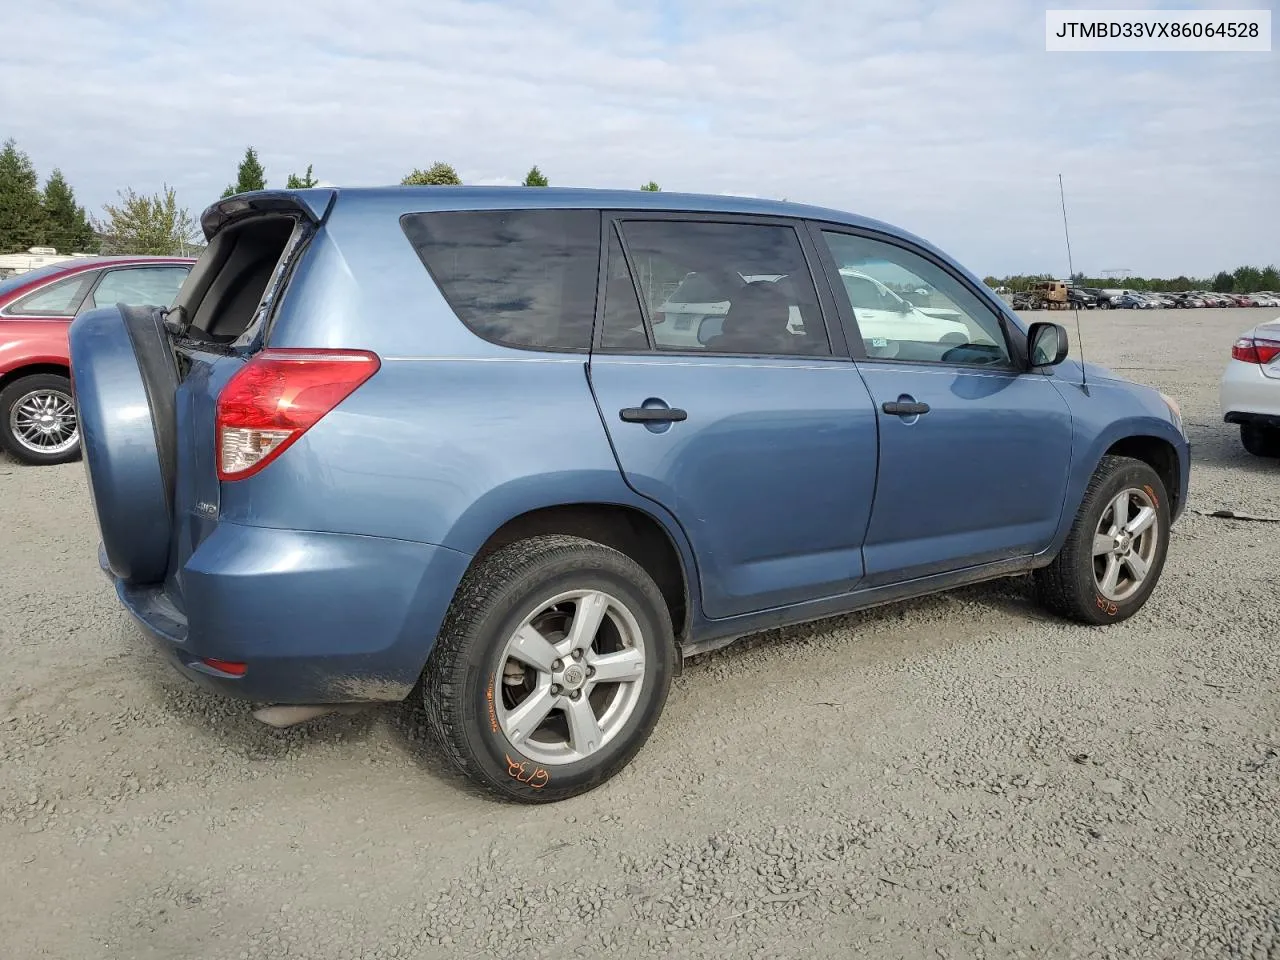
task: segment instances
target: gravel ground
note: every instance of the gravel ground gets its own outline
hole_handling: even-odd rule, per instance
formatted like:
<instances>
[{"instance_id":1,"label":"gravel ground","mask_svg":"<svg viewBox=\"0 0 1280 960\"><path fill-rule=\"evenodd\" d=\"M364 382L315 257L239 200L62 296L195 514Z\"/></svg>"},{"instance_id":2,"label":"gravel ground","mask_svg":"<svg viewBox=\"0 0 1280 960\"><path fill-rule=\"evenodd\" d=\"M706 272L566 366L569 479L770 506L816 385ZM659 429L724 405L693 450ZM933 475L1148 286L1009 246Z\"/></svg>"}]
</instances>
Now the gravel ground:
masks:
<instances>
[{"instance_id":1,"label":"gravel ground","mask_svg":"<svg viewBox=\"0 0 1280 960\"><path fill-rule=\"evenodd\" d=\"M476 797L423 741L408 707L389 707L280 732L256 724L245 706L203 694L169 672L127 622L95 565L96 536L81 466L34 470L0 460L0 649L6 666L0 677L0 954L14 958L107 958L610 957L1211 957L1280 958L1280 658L1275 576L1280 564L1280 526L1201 516L1223 506L1280 517L1280 465L1249 458L1217 412L1217 381L1234 335L1263 318L1260 310L1084 314L1086 356L1181 398L1195 454L1190 509L1175 531L1163 582L1142 614L1123 625L1095 630L1056 622L1036 610L1026 580L1007 581L758 637L687 665L654 737L626 773L591 795L549 807L519 808Z\"/></svg>"}]
</instances>

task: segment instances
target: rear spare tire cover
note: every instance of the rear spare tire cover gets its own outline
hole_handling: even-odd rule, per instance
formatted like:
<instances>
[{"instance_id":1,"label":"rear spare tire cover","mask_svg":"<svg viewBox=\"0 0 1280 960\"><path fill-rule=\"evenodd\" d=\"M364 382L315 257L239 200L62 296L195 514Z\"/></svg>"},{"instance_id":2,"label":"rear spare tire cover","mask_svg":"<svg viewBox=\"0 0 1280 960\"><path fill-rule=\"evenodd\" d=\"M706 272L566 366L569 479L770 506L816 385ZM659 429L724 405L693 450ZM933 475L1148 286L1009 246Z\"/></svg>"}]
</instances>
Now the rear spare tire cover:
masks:
<instances>
[{"instance_id":1,"label":"rear spare tire cover","mask_svg":"<svg viewBox=\"0 0 1280 960\"><path fill-rule=\"evenodd\" d=\"M160 583L165 578L170 550L176 429L175 400L180 378L159 309L121 306L97 309L82 314L70 325L69 341L74 393L83 450L83 459L109 567L115 576L133 585Z\"/></svg>"}]
</instances>

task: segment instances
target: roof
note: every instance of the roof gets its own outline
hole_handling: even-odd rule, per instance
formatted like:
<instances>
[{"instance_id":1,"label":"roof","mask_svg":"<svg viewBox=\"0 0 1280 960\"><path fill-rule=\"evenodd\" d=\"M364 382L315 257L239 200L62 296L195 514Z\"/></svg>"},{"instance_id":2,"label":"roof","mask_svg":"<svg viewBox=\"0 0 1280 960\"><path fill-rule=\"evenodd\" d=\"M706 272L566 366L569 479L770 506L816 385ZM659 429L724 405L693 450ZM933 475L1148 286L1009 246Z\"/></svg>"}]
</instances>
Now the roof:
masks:
<instances>
[{"instance_id":1,"label":"roof","mask_svg":"<svg viewBox=\"0 0 1280 960\"><path fill-rule=\"evenodd\" d=\"M872 230L905 239L940 253L928 242L888 223L830 208L762 198L655 191L555 187L398 185L377 187L345 187L255 191L216 202L205 211L201 219L207 237L240 211L231 207L247 209L251 206L263 210L284 205L297 205L299 199L320 220L334 197L345 205L369 206L391 215L433 211L499 209L568 208L721 213L813 219Z\"/></svg>"},{"instance_id":2,"label":"roof","mask_svg":"<svg viewBox=\"0 0 1280 960\"><path fill-rule=\"evenodd\" d=\"M699 211L810 218L897 232L902 232L885 223L834 209L773 199L715 194L701 194L653 191L551 187L479 186L392 186L341 188L337 192L344 198L399 200L410 211L429 198L432 208L451 207L572 207L666 211Z\"/></svg>"}]
</instances>

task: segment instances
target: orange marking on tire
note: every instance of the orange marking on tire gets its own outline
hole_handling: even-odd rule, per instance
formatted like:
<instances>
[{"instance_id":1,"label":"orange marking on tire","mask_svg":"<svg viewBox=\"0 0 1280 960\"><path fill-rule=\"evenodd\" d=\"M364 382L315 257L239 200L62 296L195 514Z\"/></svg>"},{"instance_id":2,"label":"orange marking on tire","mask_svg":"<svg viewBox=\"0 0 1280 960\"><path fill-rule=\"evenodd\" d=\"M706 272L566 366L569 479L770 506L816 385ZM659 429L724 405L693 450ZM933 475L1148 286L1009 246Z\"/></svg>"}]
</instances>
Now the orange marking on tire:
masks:
<instances>
[{"instance_id":1,"label":"orange marking on tire","mask_svg":"<svg viewBox=\"0 0 1280 960\"><path fill-rule=\"evenodd\" d=\"M509 755L504 755L508 766L508 774L519 782L526 784L534 789L542 789L550 780L549 772L540 767L535 767L531 773L527 771L527 764L522 761L518 762L511 759Z\"/></svg>"}]
</instances>

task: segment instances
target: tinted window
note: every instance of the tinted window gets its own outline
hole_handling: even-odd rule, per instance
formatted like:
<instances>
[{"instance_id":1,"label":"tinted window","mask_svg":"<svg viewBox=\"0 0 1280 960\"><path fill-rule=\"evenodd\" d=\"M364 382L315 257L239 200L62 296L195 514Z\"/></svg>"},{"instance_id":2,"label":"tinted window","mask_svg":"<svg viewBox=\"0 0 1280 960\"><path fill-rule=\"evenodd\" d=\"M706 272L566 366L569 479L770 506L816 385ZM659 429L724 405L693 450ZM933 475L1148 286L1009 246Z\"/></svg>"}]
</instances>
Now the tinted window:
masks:
<instances>
[{"instance_id":1,"label":"tinted window","mask_svg":"<svg viewBox=\"0 0 1280 960\"><path fill-rule=\"evenodd\" d=\"M96 274L91 273L77 275L44 287L18 300L7 309L9 313L19 315L52 316L73 316L86 288Z\"/></svg>"},{"instance_id":2,"label":"tinted window","mask_svg":"<svg viewBox=\"0 0 1280 960\"><path fill-rule=\"evenodd\" d=\"M595 211L555 210L419 213L404 218L402 227L455 313L472 331L489 340L520 347L589 350L595 303L598 266L599 214Z\"/></svg>"},{"instance_id":3,"label":"tinted window","mask_svg":"<svg viewBox=\"0 0 1280 960\"><path fill-rule=\"evenodd\" d=\"M1010 359L1002 327L995 313L954 276L927 259L893 244L854 235L823 231L840 275L841 285L850 302L869 358L988 365L1009 365Z\"/></svg>"},{"instance_id":4,"label":"tinted window","mask_svg":"<svg viewBox=\"0 0 1280 960\"><path fill-rule=\"evenodd\" d=\"M601 349L625 351L648 350L649 344L644 323L631 274L615 229L610 228L610 233Z\"/></svg>"},{"instance_id":5,"label":"tinted window","mask_svg":"<svg viewBox=\"0 0 1280 960\"><path fill-rule=\"evenodd\" d=\"M818 307L817 296L797 233L789 226L670 221L626 221L622 227L637 285L646 304L656 347L666 350L783 356L830 355L830 346Z\"/></svg>"},{"instance_id":6,"label":"tinted window","mask_svg":"<svg viewBox=\"0 0 1280 960\"><path fill-rule=\"evenodd\" d=\"M167 307L172 305L187 275L187 269L171 267L149 267L112 270L106 274L93 292L90 305L100 307L123 303L127 305L150 305Z\"/></svg>"}]
</instances>

